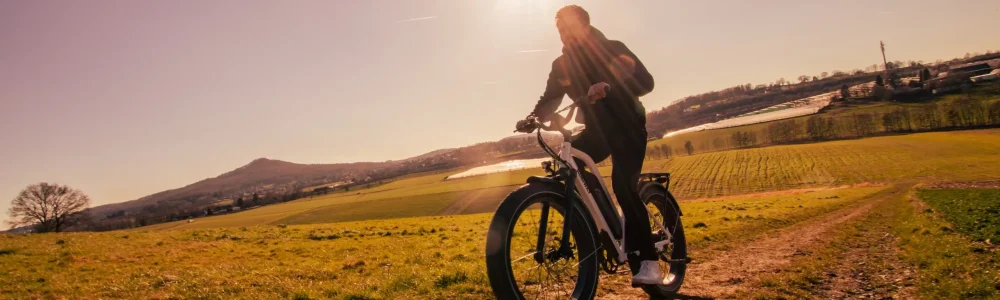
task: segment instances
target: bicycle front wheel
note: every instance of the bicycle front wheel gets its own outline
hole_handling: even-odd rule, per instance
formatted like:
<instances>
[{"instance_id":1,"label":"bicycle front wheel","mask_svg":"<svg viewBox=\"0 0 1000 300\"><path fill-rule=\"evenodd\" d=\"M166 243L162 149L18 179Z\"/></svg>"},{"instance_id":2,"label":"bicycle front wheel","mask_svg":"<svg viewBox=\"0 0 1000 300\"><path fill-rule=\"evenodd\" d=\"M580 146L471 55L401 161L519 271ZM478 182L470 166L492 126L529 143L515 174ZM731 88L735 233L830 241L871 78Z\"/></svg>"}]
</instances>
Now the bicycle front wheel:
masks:
<instances>
[{"instance_id":1,"label":"bicycle front wheel","mask_svg":"<svg viewBox=\"0 0 1000 300\"><path fill-rule=\"evenodd\" d=\"M592 220L580 206L564 199L561 186L553 184L528 184L513 192L500 204L493 217L487 237L486 254L488 276L495 296L500 299L593 299L596 293L598 281L598 265L596 236ZM570 253L558 254L566 219L570 219ZM566 216L566 208L575 204L571 217ZM538 243L540 235L542 239L542 251L538 251Z\"/></svg>"}]
</instances>

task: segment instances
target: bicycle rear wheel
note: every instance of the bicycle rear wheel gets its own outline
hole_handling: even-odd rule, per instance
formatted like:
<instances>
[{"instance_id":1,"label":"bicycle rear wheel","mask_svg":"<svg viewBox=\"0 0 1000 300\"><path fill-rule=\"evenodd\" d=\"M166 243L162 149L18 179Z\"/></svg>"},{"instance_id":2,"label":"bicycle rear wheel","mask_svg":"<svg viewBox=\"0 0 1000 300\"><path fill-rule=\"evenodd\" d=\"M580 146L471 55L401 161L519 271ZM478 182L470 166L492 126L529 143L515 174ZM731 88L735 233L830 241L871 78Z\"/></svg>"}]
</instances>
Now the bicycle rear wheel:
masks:
<instances>
[{"instance_id":1,"label":"bicycle rear wheel","mask_svg":"<svg viewBox=\"0 0 1000 300\"><path fill-rule=\"evenodd\" d=\"M593 223L583 209L577 204L571 204L563 198L562 187L552 184L529 184L511 193L500 205L495 213L488 232L486 250L487 270L493 292L498 299L593 299L596 293L598 280L597 246ZM570 231L571 256L554 258L560 246L567 205L574 205ZM549 208L544 233L540 232L542 216L546 204ZM540 233L544 236L542 253L538 256L537 246Z\"/></svg>"},{"instance_id":2,"label":"bicycle rear wheel","mask_svg":"<svg viewBox=\"0 0 1000 300\"><path fill-rule=\"evenodd\" d=\"M667 234L662 231L657 224L657 220L664 225L672 238L669 246L659 253L661 273L665 276L665 284L653 286L643 286L644 291L651 296L670 299L676 296L680 289L686 273L687 257L686 240L683 225L680 219L680 212L675 205L676 201L671 194L661 187L655 186L642 188L641 196L651 215L649 220L653 236L651 240L655 243L667 239ZM638 270L632 270L634 274Z\"/></svg>"}]
</instances>

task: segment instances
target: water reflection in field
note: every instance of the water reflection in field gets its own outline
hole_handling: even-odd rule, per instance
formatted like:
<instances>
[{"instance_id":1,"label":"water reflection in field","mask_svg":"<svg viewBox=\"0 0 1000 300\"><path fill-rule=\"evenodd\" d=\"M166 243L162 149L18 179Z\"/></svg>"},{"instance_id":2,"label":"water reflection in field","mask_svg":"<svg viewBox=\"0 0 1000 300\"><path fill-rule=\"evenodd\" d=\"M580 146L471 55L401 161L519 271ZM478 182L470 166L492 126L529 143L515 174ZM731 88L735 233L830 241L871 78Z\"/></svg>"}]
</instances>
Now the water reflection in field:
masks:
<instances>
[{"instance_id":1,"label":"water reflection in field","mask_svg":"<svg viewBox=\"0 0 1000 300\"><path fill-rule=\"evenodd\" d=\"M542 162L551 159L549 158L541 158L539 159L515 160L507 161L495 164L484 166L476 167L463 172L448 176L447 179L453 179L479 175L520 170L529 168L540 167Z\"/></svg>"}]
</instances>

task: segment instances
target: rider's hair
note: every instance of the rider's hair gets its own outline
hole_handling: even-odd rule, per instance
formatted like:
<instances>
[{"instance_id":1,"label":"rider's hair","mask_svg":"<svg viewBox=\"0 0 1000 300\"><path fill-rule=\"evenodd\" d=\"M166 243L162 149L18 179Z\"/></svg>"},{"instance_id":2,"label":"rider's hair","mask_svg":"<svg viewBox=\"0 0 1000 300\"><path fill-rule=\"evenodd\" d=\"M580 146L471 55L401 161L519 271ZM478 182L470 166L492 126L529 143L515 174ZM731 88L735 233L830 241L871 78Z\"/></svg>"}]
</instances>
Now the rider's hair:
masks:
<instances>
[{"instance_id":1,"label":"rider's hair","mask_svg":"<svg viewBox=\"0 0 1000 300\"><path fill-rule=\"evenodd\" d=\"M584 25L590 25L590 18L589 14L586 10L581 7L577 5L567 5L558 10L556 14L556 19L559 19L567 17L575 17L579 19Z\"/></svg>"}]
</instances>

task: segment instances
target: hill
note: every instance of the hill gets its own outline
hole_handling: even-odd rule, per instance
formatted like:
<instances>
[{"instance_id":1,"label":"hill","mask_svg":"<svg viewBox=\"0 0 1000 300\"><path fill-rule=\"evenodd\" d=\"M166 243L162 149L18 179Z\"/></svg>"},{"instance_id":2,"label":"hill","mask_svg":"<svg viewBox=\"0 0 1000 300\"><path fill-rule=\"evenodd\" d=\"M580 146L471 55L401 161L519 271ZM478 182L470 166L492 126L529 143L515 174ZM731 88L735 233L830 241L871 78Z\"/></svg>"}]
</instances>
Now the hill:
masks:
<instances>
[{"instance_id":1,"label":"hill","mask_svg":"<svg viewBox=\"0 0 1000 300\"><path fill-rule=\"evenodd\" d=\"M681 201L693 199L828 186L891 182L902 179L915 179L933 181L944 180L1000 179L994 170L1000 167L1000 161L994 159L1000 151L1000 129L924 133L805 144L785 145L714 152L647 161L644 170L649 172L664 171L672 173L671 190ZM508 193L522 184L529 175L541 175L541 170L537 168L444 181L448 173L436 173L404 179L373 188L309 198L233 214L196 219L190 223L183 221L167 223L143 228L147 230L237 227L270 224L307 224L447 214L467 214L491 212ZM610 167L604 167L601 174L610 174Z\"/></svg>"},{"instance_id":2,"label":"hill","mask_svg":"<svg viewBox=\"0 0 1000 300\"><path fill-rule=\"evenodd\" d=\"M492 142L486 142L459 148L441 149L403 160L380 162L367 162L332 164L301 164L265 158L260 158L226 173L178 188L160 192L130 201L99 206L88 210L93 221L76 230L109 230L127 228L203 216L209 211L226 213L245 208L237 208L233 200L242 199L246 201L244 206L258 206L284 202L307 196L301 189L339 182L347 183L338 187L346 190L383 184L409 174L439 171L474 165L494 163L507 159L539 157L543 154L537 146L534 136L519 135ZM544 136L548 140L555 139L557 135L549 134Z\"/></svg>"},{"instance_id":3,"label":"hill","mask_svg":"<svg viewBox=\"0 0 1000 300\"><path fill-rule=\"evenodd\" d=\"M796 84L781 77L773 83L757 84L741 84L720 90L684 97L659 110L652 111L647 114L647 130L652 135L661 136L667 132L714 122L730 118L779 104L839 90L843 86L854 86L862 83L873 82L877 76L885 76L885 72L880 70L882 64L868 66L864 69L855 69L849 72L836 70L829 74L825 72L816 76L800 75ZM919 73L922 69L928 69L933 74L949 71L951 67L974 62L980 62L1000 58L1000 53L987 52L987 54L953 59L946 62L939 61L933 64L925 64L915 61L894 61L888 63L890 77L897 79ZM886 80L896 85L898 80Z\"/></svg>"},{"instance_id":4,"label":"hill","mask_svg":"<svg viewBox=\"0 0 1000 300\"><path fill-rule=\"evenodd\" d=\"M166 220L177 217L189 211L202 211L204 206L225 199L233 199L255 193L273 201L277 197L290 193L300 186L309 184L335 181L347 178L358 178L368 171L388 167L390 163L308 164L299 164L264 158L259 158L245 165L213 178L205 179L180 188L160 192L131 201L94 207L89 212L97 218L97 229L112 229L117 225L115 220L133 220L125 216L138 217L141 223L155 223L159 220ZM113 228L102 228L109 226Z\"/></svg>"}]
</instances>

